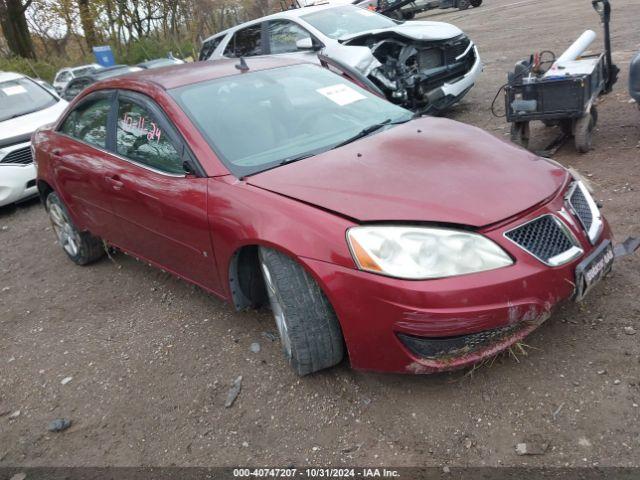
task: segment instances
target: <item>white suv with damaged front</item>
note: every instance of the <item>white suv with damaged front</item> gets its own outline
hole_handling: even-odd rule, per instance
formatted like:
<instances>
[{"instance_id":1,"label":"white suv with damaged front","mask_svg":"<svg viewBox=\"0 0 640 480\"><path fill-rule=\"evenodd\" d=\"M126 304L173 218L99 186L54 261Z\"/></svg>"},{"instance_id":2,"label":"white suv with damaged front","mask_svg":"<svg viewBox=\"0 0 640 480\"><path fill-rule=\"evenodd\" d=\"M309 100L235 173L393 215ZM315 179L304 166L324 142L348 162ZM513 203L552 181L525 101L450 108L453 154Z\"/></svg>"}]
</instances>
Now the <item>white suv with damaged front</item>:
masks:
<instances>
[{"instance_id":1,"label":"white suv with damaged front","mask_svg":"<svg viewBox=\"0 0 640 480\"><path fill-rule=\"evenodd\" d=\"M240 25L205 39L200 54L200 60L212 60L244 57L250 67L250 57L266 55L293 55L321 64L383 95L389 100L415 112L434 114L440 113L461 100L474 85L482 71L483 65L476 46L459 28L447 23L427 21L397 21L366 9L350 5L339 6L325 5L287 10Z\"/></svg>"},{"instance_id":2,"label":"white suv with damaged front","mask_svg":"<svg viewBox=\"0 0 640 480\"><path fill-rule=\"evenodd\" d=\"M16 73L0 72L0 207L20 201L37 195L36 180L36 172L31 147L31 135L35 130L44 125L55 122L67 106L67 102L28 77Z\"/></svg>"}]
</instances>

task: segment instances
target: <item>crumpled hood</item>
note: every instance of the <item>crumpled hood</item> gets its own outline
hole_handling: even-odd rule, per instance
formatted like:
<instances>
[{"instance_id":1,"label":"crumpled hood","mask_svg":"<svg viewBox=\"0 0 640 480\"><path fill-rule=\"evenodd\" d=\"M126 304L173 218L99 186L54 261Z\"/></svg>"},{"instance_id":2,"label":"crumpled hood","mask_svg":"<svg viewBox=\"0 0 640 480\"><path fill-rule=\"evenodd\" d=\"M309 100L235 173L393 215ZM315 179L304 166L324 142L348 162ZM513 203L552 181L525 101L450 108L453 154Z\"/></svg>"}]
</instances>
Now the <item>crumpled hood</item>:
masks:
<instances>
[{"instance_id":1,"label":"crumpled hood","mask_svg":"<svg viewBox=\"0 0 640 480\"><path fill-rule=\"evenodd\" d=\"M13 139L23 139L27 137L40 127L47 124L55 122L69 104L64 100L60 99L57 103L45 109L15 118L0 122L0 146L11 144ZM28 141L28 137L27 139L22 141Z\"/></svg>"},{"instance_id":2,"label":"crumpled hood","mask_svg":"<svg viewBox=\"0 0 640 480\"><path fill-rule=\"evenodd\" d=\"M451 24L441 22L425 21L408 21L391 28L372 30L358 33L353 35L342 37L339 42L347 44L354 40L367 36L374 35L372 36L384 35L392 32L410 39L422 41L445 40L459 36L463 34L462 30Z\"/></svg>"},{"instance_id":3,"label":"crumpled hood","mask_svg":"<svg viewBox=\"0 0 640 480\"><path fill-rule=\"evenodd\" d=\"M415 221L449 223L480 227L501 221L529 209L554 195L566 181L567 171L474 127L442 118L423 118L387 130L333 151L249 177L248 183L337 213L361 222L376 221Z\"/></svg>"}]
</instances>

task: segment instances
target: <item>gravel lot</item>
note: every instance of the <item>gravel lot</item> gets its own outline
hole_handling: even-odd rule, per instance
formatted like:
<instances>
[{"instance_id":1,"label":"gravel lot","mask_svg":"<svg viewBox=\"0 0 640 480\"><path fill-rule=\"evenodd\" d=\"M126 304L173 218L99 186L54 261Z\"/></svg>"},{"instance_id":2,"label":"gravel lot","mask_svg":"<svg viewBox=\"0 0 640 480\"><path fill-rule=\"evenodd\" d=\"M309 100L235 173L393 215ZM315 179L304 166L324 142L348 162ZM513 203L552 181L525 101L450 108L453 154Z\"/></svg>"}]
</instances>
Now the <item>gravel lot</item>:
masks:
<instances>
[{"instance_id":1,"label":"gravel lot","mask_svg":"<svg viewBox=\"0 0 640 480\"><path fill-rule=\"evenodd\" d=\"M282 361L278 345L263 334L276 331L268 311L235 313L230 307L190 285L120 254L87 268L75 267L57 246L43 209L35 202L0 211L0 466L86 466L129 465L160 466L305 465L470 466L489 465L576 466L595 465L640 466L640 256L621 261L612 276L581 305L567 304L527 340L527 355L501 356L493 364L471 372L419 377L380 375L352 371L346 365L301 380ZM480 82L450 116L481 127L502 138L508 132L507 123L490 115L489 104L515 62L534 50L551 49L561 53L586 27L601 31L588 0L485 0L485 7L464 12L438 11L427 18L455 23L475 39L487 66ZM602 102L594 152L580 157L568 144L554 158L589 175L619 240L640 232L640 111L628 102L626 87L629 59L640 47L637 24L640 6L636 0L616 0L613 27L614 60L622 67L621 82ZM517 456L515 445L531 440L550 444L544 455ZM242 391L231 409L224 406L229 386L238 375L243 375ZM542 148L556 133L539 125L533 129L534 143ZM59 417L71 419L72 427L58 434L47 432L48 422ZM254 341L262 346L257 354L249 349Z\"/></svg>"}]
</instances>

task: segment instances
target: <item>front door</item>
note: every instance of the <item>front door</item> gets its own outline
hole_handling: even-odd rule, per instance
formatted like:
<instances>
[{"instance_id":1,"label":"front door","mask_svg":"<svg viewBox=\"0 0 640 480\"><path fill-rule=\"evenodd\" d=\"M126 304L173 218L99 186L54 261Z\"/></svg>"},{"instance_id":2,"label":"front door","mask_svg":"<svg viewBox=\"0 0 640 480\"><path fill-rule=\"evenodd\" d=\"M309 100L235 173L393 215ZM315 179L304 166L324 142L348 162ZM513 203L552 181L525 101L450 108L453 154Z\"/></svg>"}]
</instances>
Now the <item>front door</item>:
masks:
<instances>
[{"instance_id":1,"label":"front door","mask_svg":"<svg viewBox=\"0 0 640 480\"><path fill-rule=\"evenodd\" d=\"M114 151L118 158L119 167L114 173L112 199L115 214L119 217L126 237L120 246L131 253L154 263L210 290L220 291L211 242L207 216L207 178L200 178L186 171L183 163L192 164L193 158L175 129L156 104L144 95L119 92L116 112L117 116Z\"/></svg>"}]
</instances>

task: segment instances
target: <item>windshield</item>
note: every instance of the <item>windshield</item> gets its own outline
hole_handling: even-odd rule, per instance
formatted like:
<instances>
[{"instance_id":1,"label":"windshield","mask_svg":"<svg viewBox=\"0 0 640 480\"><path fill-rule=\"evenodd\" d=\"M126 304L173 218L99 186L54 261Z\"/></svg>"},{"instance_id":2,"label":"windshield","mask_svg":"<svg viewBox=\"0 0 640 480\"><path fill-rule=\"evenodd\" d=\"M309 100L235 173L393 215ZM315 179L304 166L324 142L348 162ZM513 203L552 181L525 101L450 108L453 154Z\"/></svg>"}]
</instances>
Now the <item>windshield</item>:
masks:
<instances>
[{"instance_id":1,"label":"windshield","mask_svg":"<svg viewBox=\"0 0 640 480\"><path fill-rule=\"evenodd\" d=\"M352 6L344 6L321 10L317 12L304 15L301 18L308 23L327 36L333 39L337 39L366 31L373 30L391 28L398 25L389 18L366 9Z\"/></svg>"},{"instance_id":2,"label":"windshield","mask_svg":"<svg viewBox=\"0 0 640 480\"><path fill-rule=\"evenodd\" d=\"M0 82L0 121L3 121L39 111L54 105L58 100L50 93L42 87L28 78L23 77L17 79Z\"/></svg>"},{"instance_id":3,"label":"windshield","mask_svg":"<svg viewBox=\"0 0 640 480\"><path fill-rule=\"evenodd\" d=\"M330 71L314 65L296 65L290 67L278 68L224 78L174 89L170 93L201 132L213 149L234 175L241 177L269 169L301 157L312 156L338 146L369 127L384 122L390 123L410 120L412 113L372 94Z\"/></svg>"}]
</instances>

